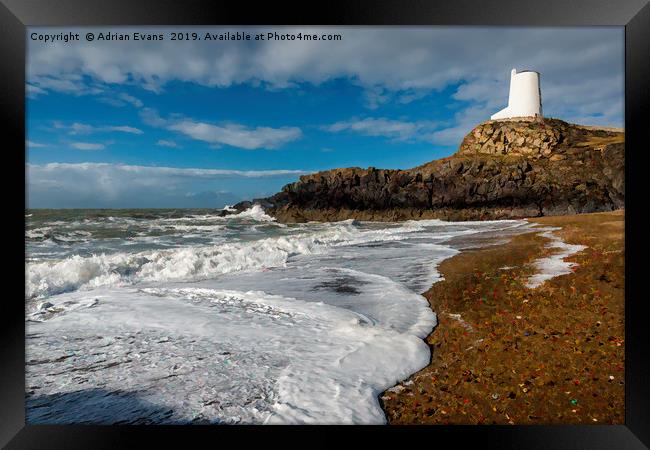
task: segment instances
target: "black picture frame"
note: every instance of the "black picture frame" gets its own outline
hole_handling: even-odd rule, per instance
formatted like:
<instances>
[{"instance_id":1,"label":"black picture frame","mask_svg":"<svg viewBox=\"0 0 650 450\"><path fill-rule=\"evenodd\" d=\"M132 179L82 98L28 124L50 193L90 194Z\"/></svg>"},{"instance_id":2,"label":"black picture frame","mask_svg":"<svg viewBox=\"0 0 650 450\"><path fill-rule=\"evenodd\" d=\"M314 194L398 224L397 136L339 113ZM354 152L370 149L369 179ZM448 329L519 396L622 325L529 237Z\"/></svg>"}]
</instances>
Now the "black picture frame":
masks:
<instances>
[{"instance_id":1,"label":"black picture frame","mask_svg":"<svg viewBox=\"0 0 650 450\"><path fill-rule=\"evenodd\" d=\"M26 26L159 25L234 25L249 24L282 25L448 25L529 26L625 26L626 209L625 213L626 279L626 364L625 368L626 390L625 425L545 426L333 427L334 431L343 431L381 439L392 438L415 444L415 439L425 439L437 447L450 440L456 446L465 444L501 448L605 448L612 449L650 447L650 379L647 316L643 314L643 257L647 247L643 231L643 152L648 150L646 123L650 106L650 5L647 0L612 1L608 0L500 0L450 0L443 2L362 0L295 4L264 3L254 6L244 2L144 0L0 0L0 115L3 126L4 169L3 186L9 204L5 214L5 243L12 243L5 256L5 286L12 295L3 295L0 332L0 444L9 448L122 448L143 437L150 445L156 440L168 447L182 444L185 448L197 436L210 439L213 445L222 444L225 437L274 439L287 432L318 433L320 444L339 439L328 429L310 426L297 427L115 426L25 426L24 393L24 304L20 284L25 275L24 222L25 197L19 194L18 182L25 182L25 153L18 150L25 145L25 90Z\"/></svg>"}]
</instances>

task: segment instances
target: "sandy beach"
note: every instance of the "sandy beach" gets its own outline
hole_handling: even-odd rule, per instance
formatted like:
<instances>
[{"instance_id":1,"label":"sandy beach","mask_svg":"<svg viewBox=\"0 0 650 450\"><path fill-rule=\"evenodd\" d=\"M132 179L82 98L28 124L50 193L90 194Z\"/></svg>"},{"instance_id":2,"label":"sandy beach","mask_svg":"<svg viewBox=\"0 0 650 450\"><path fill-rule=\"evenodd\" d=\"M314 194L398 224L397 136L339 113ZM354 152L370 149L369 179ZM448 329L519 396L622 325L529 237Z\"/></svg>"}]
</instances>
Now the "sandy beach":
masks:
<instances>
[{"instance_id":1,"label":"sandy beach","mask_svg":"<svg viewBox=\"0 0 650 450\"><path fill-rule=\"evenodd\" d=\"M379 396L389 424L624 424L624 210L612 212L528 219L542 227L560 227L551 236L536 232L516 236L506 244L465 251L443 262L438 269L445 279L436 283L424 294L438 317L438 325L426 340L432 351L431 364ZM565 243L587 246L564 261L575 263L570 273L549 279L533 288L529 287L533 275L539 272L538 260L558 253L559 249L551 247L557 237Z\"/></svg>"}]
</instances>

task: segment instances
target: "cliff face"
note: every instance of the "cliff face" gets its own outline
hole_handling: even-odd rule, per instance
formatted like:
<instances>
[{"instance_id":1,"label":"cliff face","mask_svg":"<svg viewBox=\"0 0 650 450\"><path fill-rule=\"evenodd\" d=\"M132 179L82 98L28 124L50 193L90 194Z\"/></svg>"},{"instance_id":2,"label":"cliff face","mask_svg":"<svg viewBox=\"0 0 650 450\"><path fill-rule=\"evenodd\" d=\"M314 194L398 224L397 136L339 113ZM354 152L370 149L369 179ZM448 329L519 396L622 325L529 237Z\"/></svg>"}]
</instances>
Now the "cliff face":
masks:
<instances>
[{"instance_id":1,"label":"cliff face","mask_svg":"<svg viewBox=\"0 0 650 450\"><path fill-rule=\"evenodd\" d=\"M328 221L352 218L363 220L401 220L417 218L437 218L449 220L477 220L515 218L582 213L617 209L624 206L624 136L622 132L578 126L554 119L543 120L491 121L480 124L465 137L457 153L450 157L434 161L409 170L391 170L351 168L331 170L303 176L295 183L287 185L277 194L269 198L255 200L281 221L292 222L313 220ZM250 205L250 201L235 206L240 210Z\"/></svg>"}]
</instances>

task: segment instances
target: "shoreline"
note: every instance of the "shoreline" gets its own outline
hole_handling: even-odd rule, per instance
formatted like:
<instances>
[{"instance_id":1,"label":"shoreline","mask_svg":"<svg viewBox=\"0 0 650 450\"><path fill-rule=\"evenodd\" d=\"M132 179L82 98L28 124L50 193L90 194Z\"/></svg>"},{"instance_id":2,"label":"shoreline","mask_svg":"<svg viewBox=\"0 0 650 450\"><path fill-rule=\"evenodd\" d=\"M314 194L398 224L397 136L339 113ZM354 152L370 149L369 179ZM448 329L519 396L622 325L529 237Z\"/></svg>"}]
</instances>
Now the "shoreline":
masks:
<instances>
[{"instance_id":1,"label":"shoreline","mask_svg":"<svg viewBox=\"0 0 650 450\"><path fill-rule=\"evenodd\" d=\"M567 262L576 263L569 274L554 276L533 289L526 286L528 278L538 272L533 262L558 252L540 230L515 236L503 245L466 250L442 262L437 269L444 277L423 294L438 317L438 324L425 340L431 351L431 359L428 365L378 396L388 424L624 424L624 209L611 212L530 218L525 220L543 226L560 227L551 233L568 245L585 245L584 249L566 258Z\"/></svg>"}]
</instances>

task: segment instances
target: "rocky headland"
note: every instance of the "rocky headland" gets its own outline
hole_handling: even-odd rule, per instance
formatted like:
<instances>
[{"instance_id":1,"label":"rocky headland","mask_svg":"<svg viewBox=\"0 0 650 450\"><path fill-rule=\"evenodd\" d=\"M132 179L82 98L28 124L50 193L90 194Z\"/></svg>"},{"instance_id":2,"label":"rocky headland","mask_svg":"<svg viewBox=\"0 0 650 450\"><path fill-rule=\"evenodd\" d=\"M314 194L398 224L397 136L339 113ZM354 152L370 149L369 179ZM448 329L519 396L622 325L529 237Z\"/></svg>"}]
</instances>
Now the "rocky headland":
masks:
<instances>
[{"instance_id":1,"label":"rocky headland","mask_svg":"<svg viewBox=\"0 0 650 450\"><path fill-rule=\"evenodd\" d=\"M348 168L329 170L302 176L297 182L284 186L280 192L271 197L238 203L234 209L241 211L256 203L262 205L267 213L284 222L331 221L350 219L388 221L433 218L448 220L485 220L562 215L616 210L624 207L624 132L620 130L576 125L555 118L488 121L480 124L467 134L454 155L407 170Z\"/></svg>"}]
</instances>

